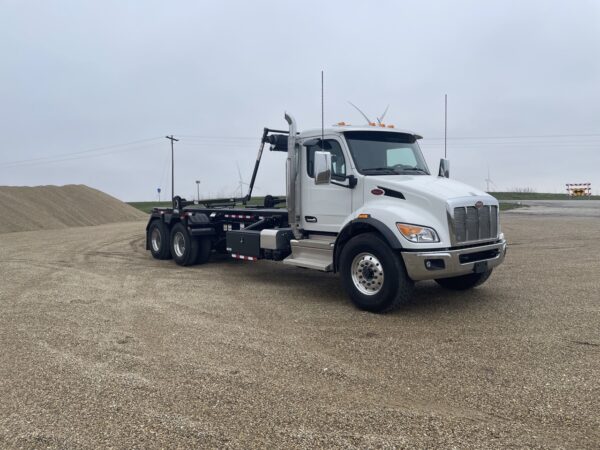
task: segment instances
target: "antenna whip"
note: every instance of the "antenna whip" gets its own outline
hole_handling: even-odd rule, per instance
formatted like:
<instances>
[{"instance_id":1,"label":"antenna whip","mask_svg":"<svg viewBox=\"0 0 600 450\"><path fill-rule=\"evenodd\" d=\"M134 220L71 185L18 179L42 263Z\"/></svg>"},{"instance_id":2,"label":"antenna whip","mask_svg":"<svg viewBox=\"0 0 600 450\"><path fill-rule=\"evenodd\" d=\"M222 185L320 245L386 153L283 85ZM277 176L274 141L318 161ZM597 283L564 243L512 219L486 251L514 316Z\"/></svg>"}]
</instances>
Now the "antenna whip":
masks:
<instances>
[{"instance_id":1,"label":"antenna whip","mask_svg":"<svg viewBox=\"0 0 600 450\"><path fill-rule=\"evenodd\" d=\"M321 74L321 116L322 114L321 121L321 129L322 133L321 148L324 149L324 72L322 69Z\"/></svg>"}]
</instances>

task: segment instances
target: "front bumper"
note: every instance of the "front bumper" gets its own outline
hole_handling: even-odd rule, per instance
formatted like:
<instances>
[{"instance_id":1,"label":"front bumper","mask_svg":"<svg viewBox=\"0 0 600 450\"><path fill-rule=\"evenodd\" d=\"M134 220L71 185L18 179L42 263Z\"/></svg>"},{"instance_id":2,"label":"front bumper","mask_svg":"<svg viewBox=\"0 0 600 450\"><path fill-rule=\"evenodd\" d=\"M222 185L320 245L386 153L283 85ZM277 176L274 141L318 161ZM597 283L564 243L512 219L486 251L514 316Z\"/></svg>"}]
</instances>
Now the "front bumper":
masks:
<instances>
[{"instance_id":1,"label":"front bumper","mask_svg":"<svg viewBox=\"0 0 600 450\"><path fill-rule=\"evenodd\" d=\"M401 253L409 276L413 281L453 277L494 268L503 262L506 252L507 242L502 239L494 243L471 247L438 251L432 250L411 252L405 251Z\"/></svg>"}]
</instances>

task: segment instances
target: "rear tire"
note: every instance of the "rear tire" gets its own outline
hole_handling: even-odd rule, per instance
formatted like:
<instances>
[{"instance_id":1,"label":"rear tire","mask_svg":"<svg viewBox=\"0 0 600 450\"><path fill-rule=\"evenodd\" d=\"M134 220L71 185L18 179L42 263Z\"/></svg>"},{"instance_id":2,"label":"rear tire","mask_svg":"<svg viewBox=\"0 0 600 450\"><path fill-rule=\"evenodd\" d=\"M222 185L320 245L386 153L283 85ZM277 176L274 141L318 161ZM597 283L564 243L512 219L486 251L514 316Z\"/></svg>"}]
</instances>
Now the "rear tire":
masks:
<instances>
[{"instance_id":1,"label":"rear tire","mask_svg":"<svg viewBox=\"0 0 600 450\"><path fill-rule=\"evenodd\" d=\"M492 269L488 270L488 271L480 273L473 273L456 277L448 278L437 279L435 280L437 283L445 288L452 290L467 290L478 286L484 283L490 276L492 272Z\"/></svg>"},{"instance_id":2,"label":"rear tire","mask_svg":"<svg viewBox=\"0 0 600 450\"><path fill-rule=\"evenodd\" d=\"M408 276L400 254L392 249L377 233L363 233L353 238L344 246L340 258L340 272L342 284L355 306L366 311L379 313L392 310L409 301L414 289L414 283Z\"/></svg>"},{"instance_id":3,"label":"rear tire","mask_svg":"<svg viewBox=\"0 0 600 450\"><path fill-rule=\"evenodd\" d=\"M171 259L170 244L170 234L167 226L161 220L155 220L149 225L147 238L152 256L156 259L162 260Z\"/></svg>"},{"instance_id":4,"label":"rear tire","mask_svg":"<svg viewBox=\"0 0 600 450\"><path fill-rule=\"evenodd\" d=\"M199 244L198 239L194 239L189 233L186 227L181 223L177 223L173 228L171 232L171 243L170 248L172 257L177 264L183 266L187 266L195 264L198 258L199 248Z\"/></svg>"}]
</instances>

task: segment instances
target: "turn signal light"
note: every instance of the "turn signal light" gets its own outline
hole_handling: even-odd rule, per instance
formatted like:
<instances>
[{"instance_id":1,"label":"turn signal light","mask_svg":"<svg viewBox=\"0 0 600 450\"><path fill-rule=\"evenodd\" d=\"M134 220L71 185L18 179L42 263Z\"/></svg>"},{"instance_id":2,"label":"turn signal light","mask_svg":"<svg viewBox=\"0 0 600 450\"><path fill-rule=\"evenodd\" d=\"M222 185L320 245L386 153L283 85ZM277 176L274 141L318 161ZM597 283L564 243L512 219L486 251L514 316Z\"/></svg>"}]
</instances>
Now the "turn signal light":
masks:
<instances>
[{"instance_id":1,"label":"turn signal light","mask_svg":"<svg viewBox=\"0 0 600 450\"><path fill-rule=\"evenodd\" d=\"M407 239L412 242L419 243L426 243L439 242L439 238L437 234L434 229L427 227L410 224L402 223L396 223L396 225L401 234Z\"/></svg>"},{"instance_id":2,"label":"turn signal light","mask_svg":"<svg viewBox=\"0 0 600 450\"><path fill-rule=\"evenodd\" d=\"M423 230L423 227L416 226L403 224L397 224L397 226L399 230L404 236L417 235Z\"/></svg>"},{"instance_id":3,"label":"turn signal light","mask_svg":"<svg viewBox=\"0 0 600 450\"><path fill-rule=\"evenodd\" d=\"M365 219L370 218L370 214L367 214L363 213L356 216L360 219Z\"/></svg>"}]
</instances>

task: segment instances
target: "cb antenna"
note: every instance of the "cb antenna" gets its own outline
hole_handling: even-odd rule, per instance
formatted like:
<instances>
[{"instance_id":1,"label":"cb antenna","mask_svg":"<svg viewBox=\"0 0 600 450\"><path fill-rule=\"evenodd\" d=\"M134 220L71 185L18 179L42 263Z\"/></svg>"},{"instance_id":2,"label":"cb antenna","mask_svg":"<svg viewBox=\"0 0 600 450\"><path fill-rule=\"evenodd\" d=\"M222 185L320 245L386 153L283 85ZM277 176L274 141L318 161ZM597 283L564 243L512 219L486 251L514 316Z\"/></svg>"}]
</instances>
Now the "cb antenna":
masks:
<instances>
[{"instance_id":1,"label":"cb antenna","mask_svg":"<svg viewBox=\"0 0 600 450\"><path fill-rule=\"evenodd\" d=\"M324 72L322 69L321 74L321 116L322 114L321 121L321 129L322 133L321 146L322 151L324 148Z\"/></svg>"},{"instance_id":2,"label":"cb antenna","mask_svg":"<svg viewBox=\"0 0 600 450\"><path fill-rule=\"evenodd\" d=\"M388 104L385 109L381 117L377 117L378 124L381 125L384 118L388 110L390 105Z\"/></svg>"},{"instance_id":3,"label":"cb antenna","mask_svg":"<svg viewBox=\"0 0 600 450\"><path fill-rule=\"evenodd\" d=\"M352 106L366 119L368 124L369 124L373 123L371 121L366 115L363 111L354 104L352 102L348 101L348 103Z\"/></svg>"},{"instance_id":4,"label":"cb antenna","mask_svg":"<svg viewBox=\"0 0 600 450\"><path fill-rule=\"evenodd\" d=\"M444 159L447 159L447 94L445 94L445 114L444 119L445 125L444 123L445 128L444 133Z\"/></svg>"}]
</instances>

